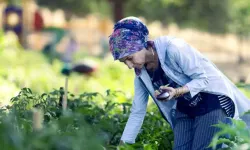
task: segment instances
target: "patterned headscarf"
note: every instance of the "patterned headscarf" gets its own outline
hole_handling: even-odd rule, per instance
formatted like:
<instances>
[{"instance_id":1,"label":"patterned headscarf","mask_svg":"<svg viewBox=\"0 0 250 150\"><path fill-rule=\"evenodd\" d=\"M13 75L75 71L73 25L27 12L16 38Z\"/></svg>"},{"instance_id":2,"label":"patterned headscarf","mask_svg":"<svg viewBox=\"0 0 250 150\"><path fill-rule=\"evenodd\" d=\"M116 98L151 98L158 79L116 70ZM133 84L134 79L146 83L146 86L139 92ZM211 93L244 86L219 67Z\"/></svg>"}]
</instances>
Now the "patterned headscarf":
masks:
<instances>
[{"instance_id":1,"label":"patterned headscarf","mask_svg":"<svg viewBox=\"0 0 250 150\"><path fill-rule=\"evenodd\" d=\"M149 34L147 27L143 24L141 20L135 17L127 17L117 22L114 27L114 30L110 37L109 42L110 50L115 60L125 57L141 50L147 47L148 34Z\"/></svg>"}]
</instances>

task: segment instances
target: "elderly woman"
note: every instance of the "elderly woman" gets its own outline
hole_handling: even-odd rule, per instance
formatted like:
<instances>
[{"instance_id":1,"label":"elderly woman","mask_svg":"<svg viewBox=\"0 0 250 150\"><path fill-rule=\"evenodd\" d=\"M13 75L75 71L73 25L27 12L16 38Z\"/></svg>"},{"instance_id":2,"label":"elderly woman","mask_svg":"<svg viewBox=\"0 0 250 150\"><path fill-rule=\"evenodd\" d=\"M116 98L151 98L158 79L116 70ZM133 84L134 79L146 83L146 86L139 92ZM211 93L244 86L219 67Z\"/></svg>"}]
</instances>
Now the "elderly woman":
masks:
<instances>
[{"instance_id":1,"label":"elderly woman","mask_svg":"<svg viewBox=\"0 0 250 150\"><path fill-rule=\"evenodd\" d=\"M130 143L134 143L137 135L141 127L146 111L149 94L159 109L163 117L170 125L174 133L174 150L199 150L208 149L207 147L211 141L214 135L219 129L211 125L217 124L220 121L228 124L228 117L239 119L243 113L250 109L250 102L236 87L229 79L218 70L215 65L198 51L183 40L174 37L166 36L159 37L152 41L148 40L148 29L137 17L127 17L117 22L114 27L114 30L109 40L110 50L115 60L122 62L130 69L134 68L136 74L134 82L134 87L135 93L130 115L121 138L121 142ZM164 99L156 99L160 92L168 92L169 96Z\"/></svg>"}]
</instances>

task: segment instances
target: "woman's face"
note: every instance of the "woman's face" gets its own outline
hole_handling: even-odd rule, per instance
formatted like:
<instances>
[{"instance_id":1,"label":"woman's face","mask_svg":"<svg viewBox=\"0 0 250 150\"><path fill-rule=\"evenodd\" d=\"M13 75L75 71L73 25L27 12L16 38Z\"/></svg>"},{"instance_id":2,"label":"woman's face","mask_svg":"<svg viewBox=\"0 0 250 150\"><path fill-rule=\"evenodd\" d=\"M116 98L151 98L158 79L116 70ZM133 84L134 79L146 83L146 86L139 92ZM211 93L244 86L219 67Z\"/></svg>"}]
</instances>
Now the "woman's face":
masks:
<instances>
[{"instance_id":1,"label":"woman's face","mask_svg":"<svg viewBox=\"0 0 250 150\"><path fill-rule=\"evenodd\" d=\"M147 51L145 48L142 50L127 56L120 59L118 60L121 62L125 63L128 67L130 69L134 68L138 69L142 69L143 66L147 63L146 60L146 55Z\"/></svg>"}]
</instances>

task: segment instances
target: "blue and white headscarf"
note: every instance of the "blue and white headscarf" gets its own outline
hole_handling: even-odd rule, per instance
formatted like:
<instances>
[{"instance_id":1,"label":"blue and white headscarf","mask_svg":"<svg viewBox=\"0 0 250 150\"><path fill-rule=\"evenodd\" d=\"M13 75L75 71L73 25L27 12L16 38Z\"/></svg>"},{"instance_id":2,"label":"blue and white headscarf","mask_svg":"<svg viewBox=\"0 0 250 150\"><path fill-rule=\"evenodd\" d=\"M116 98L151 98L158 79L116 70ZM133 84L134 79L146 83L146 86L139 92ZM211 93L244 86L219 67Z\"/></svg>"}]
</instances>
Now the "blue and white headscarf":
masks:
<instances>
[{"instance_id":1,"label":"blue and white headscarf","mask_svg":"<svg viewBox=\"0 0 250 150\"><path fill-rule=\"evenodd\" d=\"M146 47L147 47L148 33L149 33L147 28L138 18L134 17L127 17L117 22L114 26L114 30L110 37L109 43L110 47L110 50L113 55L114 59L116 60L124 57L139 51Z\"/></svg>"},{"instance_id":2,"label":"blue and white headscarf","mask_svg":"<svg viewBox=\"0 0 250 150\"><path fill-rule=\"evenodd\" d=\"M147 27L146 26L139 18L133 17L127 17L117 22L114 26L114 30L110 37L109 42L110 50L114 58L114 60L117 60L132 54L150 46L154 48L155 49L153 41L148 41L148 36L149 32ZM137 69L135 69L136 75L140 75L141 70Z\"/></svg>"}]
</instances>

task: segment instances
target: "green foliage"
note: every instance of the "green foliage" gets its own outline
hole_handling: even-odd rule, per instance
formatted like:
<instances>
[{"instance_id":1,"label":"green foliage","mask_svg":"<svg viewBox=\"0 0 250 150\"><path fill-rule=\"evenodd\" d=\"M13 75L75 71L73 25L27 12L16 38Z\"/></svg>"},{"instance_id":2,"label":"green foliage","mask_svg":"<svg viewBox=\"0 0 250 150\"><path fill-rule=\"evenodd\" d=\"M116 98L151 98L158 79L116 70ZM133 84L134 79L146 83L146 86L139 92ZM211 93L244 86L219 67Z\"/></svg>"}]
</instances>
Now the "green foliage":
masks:
<instances>
[{"instance_id":1,"label":"green foliage","mask_svg":"<svg viewBox=\"0 0 250 150\"><path fill-rule=\"evenodd\" d=\"M226 147L222 149L227 150L249 150L250 148L250 131L245 122L241 120L230 119L232 123L231 125L229 124L220 123L216 125L215 126L221 129L214 137L210 145L214 150L216 146L216 145L221 144L223 143ZM239 83L235 85L237 85L243 93L249 97L250 95L249 96L250 85L241 83ZM249 115L250 113L250 111L246 112L245 111L244 115Z\"/></svg>"},{"instance_id":2,"label":"green foliage","mask_svg":"<svg viewBox=\"0 0 250 150\"><path fill-rule=\"evenodd\" d=\"M31 88L35 93L39 93L52 91L54 88L58 88L64 86L65 78L61 73L61 69L63 66L62 62L55 60L51 66L46 59L41 53L42 52L21 49L12 44L7 44L0 52L0 83L1 81L0 90L2 91L0 94L0 101L3 105L8 104L8 100L15 94L19 91L20 88L27 87ZM134 74L133 70L126 69L126 66L113 61L110 57L104 60L94 58L85 54L76 53L77 61L85 60L88 62L95 62L97 66L96 72L90 76L86 75L73 73L69 79L69 85L68 89L76 94L84 93L84 91L89 92L97 92L104 93L107 89L114 90L124 91L125 95L121 96L121 94L117 96L116 101L124 101L131 98L133 94L133 82ZM0 37L5 43L9 41L15 41L12 36L0 36ZM81 56L81 59L77 58Z\"/></svg>"},{"instance_id":3,"label":"green foliage","mask_svg":"<svg viewBox=\"0 0 250 150\"><path fill-rule=\"evenodd\" d=\"M206 1L194 0L137 0L128 0L119 2L124 4L124 10L125 16L141 16L145 17L148 21L160 20L164 24L168 24L172 22L177 24L182 27L189 27L196 28L210 32L221 33L233 32L239 35L249 35L249 20L250 4L249 0L208 0ZM83 0L64 0L52 2L48 0L39 0L38 3L44 6L47 6L51 8L61 8L69 12L75 13L81 15L85 15L89 13L98 12L103 16L112 16L112 8L110 0L95 0L91 1Z\"/></svg>"},{"instance_id":4,"label":"green foliage","mask_svg":"<svg viewBox=\"0 0 250 150\"><path fill-rule=\"evenodd\" d=\"M10 48L15 50L20 49L22 49L19 43L18 42L18 38L15 34L10 32L6 33L4 33L0 28L0 55L3 50L4 52L4 49L8 49Z\"/></svg>"},{"instance_id":5,"label":"green foliage","mask_svg":"<svg viewBox=\"0 0 250 150\"><path fill-rule=\"evenodd\" d=\"M74 14L84 16L88 14L89 13L98 12L102 15L109 16L111 13L111 7L106 0L94 0L90 1L86 0L62 0L58 1L42 0L37 0L37 1L39 5L48 7L51 9L62 9L66 11L66 16L70 14L72 15Z\"/></svg>"},{"instance_id":6,"label":"green foliage","mask_svg":"<svg viewBox=\"0 0 250 150\"><path fill-rule=\"evenodd\" d=\"M210 145L211 146L212 146L214 150L216 146L218 144L225 144L227 147L223 149L244 150L248 150L250 147L250 131L247 127L244 121L231 119L232 123L232 125L221 123L220 123L216 125L215 126L221 129L214 137ZM229 138L224 136L228 135L229 137Z\"/></svg>"},{"instance_id":7,"label":"green foliage","mask_svg":"<svg viewBox=\"0 0 250 150\"><path fill-rule=\"evenodd\" d=\"M68 108L66 112L62 111L61 101L64 93L63 89L57 90L39 95L34 93L28 88L23 88L19 93L19 94L11 99L12 105L2 108L0 112L0 144L4 146L4 149L22 150L25 149L63 149L67 150L90 149L103 149L103 147L110 149L149 149L172 149L173 135L169 126L160 116L159 112L154 108L152 112L148 112L145 119L144 124L135 144L131 145L128 144L117 147L123 130L129 115L129 112L131 105L130 103L116 103L114 100L119 92L108 90L105 96L98 93L84 93L77 96L68 92ZM43 128L39 130L35 130L32 119L32 110L35 108L44 112ZM104 103L100 105L99 100Z\"/></svg>"},{"instance_id":8,"label":"green foliage","mask_svg":"<svg viewBox=\"0 0 250 150\"><path fill-rule=\"evenodd\" d=\"M229 13L228 0L219 0L221 1L213 0L202 1L198 0L179 0L175 1L169 0L161 0L157 1L151 0L143 1L145 0L140 0L138 1L129 1L126 6L126 16L131 15L142 16L151 21L154 20L160 20L163 24L176 23L182 27L189 27L201 29L206 31L223 33L227 31L227 26L226 26L229 22Z\"/></svg>"},{"instance_id":9,"label":"green foliage","mask_svg":"<svg viewBox=\"0 0 250 150\"><path fill-rule=\"evenodd\" d=\"M118 146L119 141L129 115L129 111L131 107L131 103L122 103L114 102L117 95L122 94L118 91L107 90L105 95L96 92L88 93L86 92L79 95L75 95L69 92L68 95L68 110L63 112L61 103L64 92L63 88L48 93L38 94L33 93L30 88L23 88L17 95L11 99L12 105L5 107L0 110L0 143L7 149L19 150L26 149L71 149L75 150L82 149L118 149L123 150L127 149L150 150L171 150L173 146L173 133L169 125L161 116L157 108L150 106L147 113L142 127L136 140L136 144L127 144ZM246 128L246 124L242 121L231 119L233 123L232 126L221 123L214 126L222 129L215 136L210 145L214 148L217 144L225 143L229 149L249 149L250 131ZM32 110L35 108L44 112L43 128L39 130L35 130L32 118ZM225 134L231 135L226 139Z\"/></svg>"},{"instance_id":10,"label":"green foliage","mask_svg":"<svg viewBox=\"0 0 250 150\"><path fill-rule=\"evenodd\" d=\"M242 38L242 37L246 37L249 36L250 30L249 25L250 27L250 2L247 0L240 0L234 1L236 0L231 0L231 6L230 4L231 9L230 13L231 17L231 22L229 25L231 31L235 33Z\"/></svg>"},{"instance_id":11,"label":"green foliage","mask_svg":"<svg viewBox=\"0 0 250 150\"><path fill-rule=\"evenodd\" d=\"M185 7L189 8L187 16L188 25L200 29L216 33L223 33L228 32L227 23L228 25L230 20L229 11L230 13L229 5L229 1L227 0L219 0L221 1L213 0L202 1L198 0L189 0L188 5L183 7Z\"/></svg>"}]
</instances>

